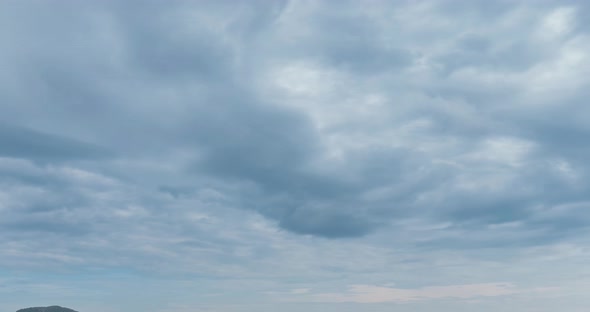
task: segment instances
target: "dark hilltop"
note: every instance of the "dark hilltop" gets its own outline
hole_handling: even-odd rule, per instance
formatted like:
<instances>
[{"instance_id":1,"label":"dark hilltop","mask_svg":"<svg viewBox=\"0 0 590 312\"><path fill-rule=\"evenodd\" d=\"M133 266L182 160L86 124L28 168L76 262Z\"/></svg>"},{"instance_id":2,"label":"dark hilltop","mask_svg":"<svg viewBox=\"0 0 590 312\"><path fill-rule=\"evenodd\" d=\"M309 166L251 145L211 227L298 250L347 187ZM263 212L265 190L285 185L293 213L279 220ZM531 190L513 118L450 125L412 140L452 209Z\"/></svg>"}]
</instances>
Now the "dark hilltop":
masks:
<instances>
[{"instance_id":1,"label":"dark hilltop","mask_svg":"<svg viewBox=\"0 0 590 312\"><path fill-rule=\"evenodd\" d=\"M15 312L79 312L74 310L67 308L59 306L51 306L47 307L32 307L19 310Z\"/></svg>"}]
</instances>

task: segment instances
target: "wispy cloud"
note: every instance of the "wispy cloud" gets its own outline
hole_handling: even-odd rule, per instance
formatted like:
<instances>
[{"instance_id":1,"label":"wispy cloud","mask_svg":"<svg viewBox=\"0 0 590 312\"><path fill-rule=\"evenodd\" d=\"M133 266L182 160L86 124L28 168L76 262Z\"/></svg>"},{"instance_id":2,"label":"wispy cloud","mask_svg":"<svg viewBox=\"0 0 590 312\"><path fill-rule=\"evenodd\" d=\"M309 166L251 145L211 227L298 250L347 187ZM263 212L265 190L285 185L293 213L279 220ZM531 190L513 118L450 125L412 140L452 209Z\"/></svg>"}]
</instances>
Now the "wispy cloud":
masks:
<instances>
[{"instance_id":1,"label":"wispy cloud","mask_svg":"<svg viewBox=\"0 0 590 312\"><path fill-rule=\"evenodd\" d=\"M509 283L487 283L485 284L473 284L425 287L414 289L407 289L366 285L352 285L345 293L325 293L314 295L314 299L320 302L343 302L366 303L402 302L419 301L438 299L470 299L480 297L489 297L504 296L524 292Z\"/></svg>"}]
</instances>

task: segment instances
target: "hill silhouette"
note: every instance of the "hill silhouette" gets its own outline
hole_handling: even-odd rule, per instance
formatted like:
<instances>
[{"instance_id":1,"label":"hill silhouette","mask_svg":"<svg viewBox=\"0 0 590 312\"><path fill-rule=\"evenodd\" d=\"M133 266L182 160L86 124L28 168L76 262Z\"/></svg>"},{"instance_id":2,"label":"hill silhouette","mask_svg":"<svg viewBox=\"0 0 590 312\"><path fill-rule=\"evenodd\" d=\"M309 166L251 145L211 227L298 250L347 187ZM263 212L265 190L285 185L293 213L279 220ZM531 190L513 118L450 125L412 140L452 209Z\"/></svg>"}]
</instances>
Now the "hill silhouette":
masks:
<instances>
[{"instance_id":1,"label":"hill silhouette","mask_svg":"<svg viewBox=\"0 0 590 312\"><path fill-rule=\"evenodd\" d=\"M68 308L57 306L51 306L47 307L32 307L19 310L15 312L78 312L76 311Z\"/></svg>"}]
</instances>

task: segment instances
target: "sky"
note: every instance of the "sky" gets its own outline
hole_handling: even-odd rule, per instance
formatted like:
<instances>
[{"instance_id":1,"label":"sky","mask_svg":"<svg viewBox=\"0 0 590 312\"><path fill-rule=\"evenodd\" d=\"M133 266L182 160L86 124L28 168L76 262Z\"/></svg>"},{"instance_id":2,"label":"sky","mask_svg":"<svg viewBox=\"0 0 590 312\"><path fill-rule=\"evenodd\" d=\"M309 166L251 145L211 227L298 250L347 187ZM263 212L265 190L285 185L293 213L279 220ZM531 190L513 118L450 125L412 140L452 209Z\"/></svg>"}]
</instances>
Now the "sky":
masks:
<instances>
[{"instance_id":1,"label":"sky","mask_svg":"<svg viewBox=\"0 0 590 312\"><path fill-rule=\"evenodd\" d=\"M0 5L0 309L7 312L30 306L62 305L83 312L272 312L386 312L586 311L590 303L590 104L590 3L586 1L453 1L352 1L292 0L228 1L134 0L77 1L1 0Z\"/></svg>"}]
</instances>

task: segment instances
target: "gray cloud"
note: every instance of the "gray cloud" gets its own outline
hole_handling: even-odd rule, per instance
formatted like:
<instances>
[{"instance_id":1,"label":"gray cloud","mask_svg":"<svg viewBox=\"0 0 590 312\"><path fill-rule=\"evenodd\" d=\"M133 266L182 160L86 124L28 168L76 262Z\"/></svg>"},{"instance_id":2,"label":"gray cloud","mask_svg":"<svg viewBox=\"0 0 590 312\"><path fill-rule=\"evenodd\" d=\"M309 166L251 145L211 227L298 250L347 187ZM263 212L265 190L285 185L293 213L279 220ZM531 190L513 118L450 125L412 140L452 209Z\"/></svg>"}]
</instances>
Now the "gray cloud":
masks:
<instances>
[{"instance_id":1,"label":"gray cloud","mask_svg":"<svg viewBox=\"0 0 590 312\"><path fill-rule=\"evenodd\" d=\"M287 258L281 244L300 249L302 262L319 272L323 266L352 271L372 254L369 250L352 265L339 258L332 264L316 264L310 254L327 247L314 240L314 251L305 250L305 239L340 238L338 245L364 238L375 246L435 250L535 247L573 241L588 231L588 182L587 115L588 31L581 22L588 13L584 4L572 2L571 7L549 1L533 6L525 3L469 1L348 4L337 10L327 2L296 2L200 3L176 1L166 5L156 1L48 4L13 2L2 3L3 47L0 52L0 140L2 199L1 244L12 252L1 262L6 266L24 262L31 266L48 261L102 266L138 266L147 271L173 259L178 269L203 274L245 276L259 264ZM306 272L295 264L285 263L284 271ZM59 258L46 247L57 238ZM417 230L414 222L429 230Z\"/></svg>"},{"instance_id":2,"label":"gray cloud","mask_svg":"<svg viewBox=\"0 0 590 312\"><path fill-rule=\"evenodd\" d=\"M108 155L107 151L96 146L75 140L67 138L35 131L15 126L4 124L0 126L0 155L10 157L40 160L60 160L65 161L69 160L84 159L103 158Z\"/></svg>"}]
</instances>

